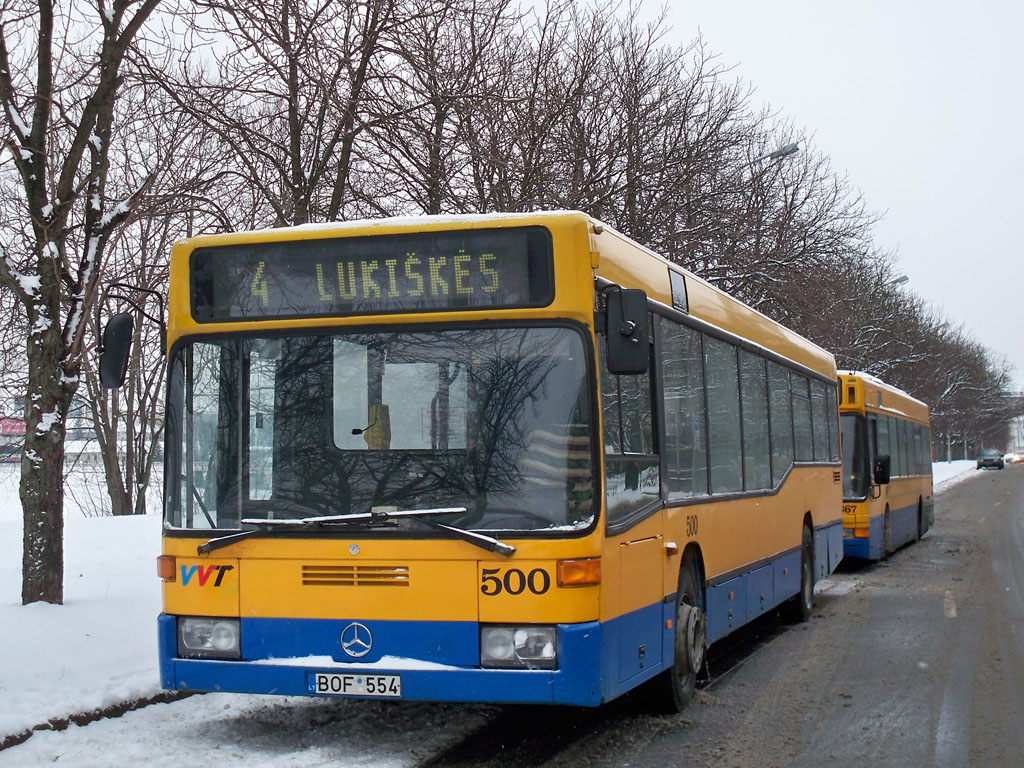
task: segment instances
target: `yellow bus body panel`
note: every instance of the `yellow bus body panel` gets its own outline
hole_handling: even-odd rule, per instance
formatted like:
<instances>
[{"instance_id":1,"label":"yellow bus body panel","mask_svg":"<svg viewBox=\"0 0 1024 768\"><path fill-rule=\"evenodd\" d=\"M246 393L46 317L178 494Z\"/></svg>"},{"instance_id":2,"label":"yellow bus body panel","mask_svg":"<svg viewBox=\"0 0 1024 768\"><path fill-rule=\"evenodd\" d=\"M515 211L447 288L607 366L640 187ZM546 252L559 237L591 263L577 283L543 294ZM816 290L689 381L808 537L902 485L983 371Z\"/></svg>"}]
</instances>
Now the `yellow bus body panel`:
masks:
<instances>
[{"instance_id":1,"label":"yellow bus body panel","mask_svg":"<svg viewBox=\"0 0 1024 768\"><path fill-rule=\"evenodd\" d=\"M648 297L669 307L673 307L669 274L670 269L685 276L689 314L739 337L792 360L834 381L836 377L835 358L828 352L715 287L692 273L670 263L661 256L638 245L613 230L606 230L594 239L600 255L597 275L628 287L645 289Z\"/></svg>"},{"instance_id":2,"label":"yellow bus body panel","mask_svg":"<svg viewBox=\"0 0 1024 768\"><path fill-rule=\"evenodd\" d=\"M182 615L233 617L239 616L239 558L197 557L194 545L189 556L176 558L175 580L163 582L164 612Z\"/></svg>"},{"instance_id":3,"label":"yellow bus body panel","mask_svg":"<svg viewBox=\"0 0 1024 768\"><path fill-rule=\"evenodd\" d=\"M548 541L514 541L518 553L511 558L489 554L464 542L372 539L246 539L232 546L237 558L196 557L196 547L207 539L165 537L163 552L176 558L176 581L164 583L165 612L173 614L273 618L345 618L506 622L555 623L592 621L598 618L600 586L558 587L557 560L600 557L600 535L594 532L585 538ZM180 573L194 564L200 574L221 565L232 565L218 588L214 586L216 571L201 586L196 574L184 585ZM484 569L503 583L509 570L519 571L507 577L515 595L503 588L497 596L483 593Z\"/></svg>"}]
</instances>

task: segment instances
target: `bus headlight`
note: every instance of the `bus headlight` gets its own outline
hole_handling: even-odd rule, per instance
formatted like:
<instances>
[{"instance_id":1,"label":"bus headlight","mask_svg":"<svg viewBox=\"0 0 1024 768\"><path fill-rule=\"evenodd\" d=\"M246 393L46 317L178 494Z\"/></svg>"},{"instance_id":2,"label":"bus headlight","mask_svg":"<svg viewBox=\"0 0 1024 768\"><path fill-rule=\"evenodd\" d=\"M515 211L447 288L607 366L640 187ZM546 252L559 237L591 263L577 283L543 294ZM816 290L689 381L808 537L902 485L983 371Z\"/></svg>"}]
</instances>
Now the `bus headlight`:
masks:
<instances>
[{"instance_id":1,"label":"bus headlight","mask_svg":"<svg viewBox=\"0 0 1024 768\"><path fill-rule=\"evenodd\" d=\"M182 658L209 658L236 659L240 658L240 628L238 619L194 617L178 617L178 656Z\"/></svg>"},{"instance_id":2,"label":"bus headlight","mask_svg":"<svg viewBox=\"0 0 1024 768\"><path fill-rule=\"evenodd\" d=\"M480 636L481 666L491 668L548 669L554 669L557 665L557 633L555 626L530 626L482 626Z\"/></svg>"}]
</instances>

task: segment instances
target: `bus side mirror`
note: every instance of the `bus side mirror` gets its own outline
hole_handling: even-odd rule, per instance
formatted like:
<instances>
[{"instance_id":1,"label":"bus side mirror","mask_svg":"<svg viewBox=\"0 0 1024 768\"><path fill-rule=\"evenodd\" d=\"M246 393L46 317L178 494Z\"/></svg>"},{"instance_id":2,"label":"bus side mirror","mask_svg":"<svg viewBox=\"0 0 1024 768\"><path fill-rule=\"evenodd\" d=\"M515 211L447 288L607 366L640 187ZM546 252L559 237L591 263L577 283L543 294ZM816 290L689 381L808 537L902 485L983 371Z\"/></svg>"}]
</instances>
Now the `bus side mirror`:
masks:
<instances>
[{"instance_id":1,"label":"bus side mirror","mask_svg":"<svg viewBox=\"0 0 1024 768\"><path fill-rule=\"evenodd\" d=\"M887 455L883 455L876 458L874 470L874 483L877 485L884 485L890 483L891 473L891 457Z\"/></svg>"},{"instance_id":2,"label":"bus side mirror","mask_svg":"<svg viewBox=\"0 0 1024 768\"><path fill-rule=\"evenodd\" d=\"M607 298L606 330L607 350L607 367L612 374L639 374L647 372L649 360L649 330L646 293L641 289L620 289L608 291Z\"/></svg>"},{"instance_id":3,"label":"bus side mirror","mask_svg":"<svg viewBox=\"0 0 1024 768\"><path fill-rule=\"evenodd\" d=\"M99 357L99 376L102 387L112 389L120 387L125 381L132 340L134 320L130 313L117 313L111 317L103 331Z\"/></svg>"}]
</instances>

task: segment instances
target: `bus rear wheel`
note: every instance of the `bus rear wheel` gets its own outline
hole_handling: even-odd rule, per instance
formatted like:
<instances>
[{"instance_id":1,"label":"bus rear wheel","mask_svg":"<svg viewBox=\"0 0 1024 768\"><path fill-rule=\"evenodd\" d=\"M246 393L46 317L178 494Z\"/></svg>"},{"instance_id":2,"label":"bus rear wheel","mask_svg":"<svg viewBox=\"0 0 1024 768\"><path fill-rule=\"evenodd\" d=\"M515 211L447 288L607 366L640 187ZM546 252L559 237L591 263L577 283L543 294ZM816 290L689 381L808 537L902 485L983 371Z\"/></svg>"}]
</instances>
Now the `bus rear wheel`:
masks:
<instances>
[{"instance_id":1,"label":"bus rear wheel","mask_svg":"<svg viewBox=\"0 0 1024 768\"><path fill-rule=\"evenodd\" d=\"M692 557L687 556L681 566L675 606L674 629L674 651L672 667L664 672L654 682L658 685L657 704L659 709L671 713L683 711L690 701L695 691L696 679L704 664L706 641L706 617L702 609L702 592L698 582L697 569Z\"/></svg>"},{"instance_id":2,"label":"bus rear wheel","mask_svg":"<svg viewBox=\"0 0 1024 768\"><path fill-rule=\"evenodd\" d=\"M783 606L784 618L793 623L805 622L810 618L813 610L814 566L813 537L810 527L804 525L802 533L800 575L801 575L800 591Z\"/></svg>"},{"instance_id":3,"label":"bus rear wheel","mask_svg":"<svg viewBox=\"0 0 1024 768\"><path fill-rule=\"evenodd\" d=\"M882 555L884 559L893 552L892 539L892 528L890 510L887 504L884 514L883 521L883 551Z\"/></svg>"}]
</instances>

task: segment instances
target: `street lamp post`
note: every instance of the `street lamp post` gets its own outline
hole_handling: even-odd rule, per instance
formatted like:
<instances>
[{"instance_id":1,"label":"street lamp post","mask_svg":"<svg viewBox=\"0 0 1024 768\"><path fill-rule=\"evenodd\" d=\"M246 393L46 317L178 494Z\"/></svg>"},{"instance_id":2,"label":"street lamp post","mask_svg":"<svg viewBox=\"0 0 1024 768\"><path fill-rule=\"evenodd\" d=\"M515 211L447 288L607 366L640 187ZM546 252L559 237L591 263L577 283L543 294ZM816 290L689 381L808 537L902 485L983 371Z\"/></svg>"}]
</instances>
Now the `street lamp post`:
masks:
<instances>
[{"instance_id":1,"label":"street lamp post","mask_svg":"<svg viewBox=\"0 0 1024 768\"><path fill-rule=\"evenodd\" d=\"M799 147L797 143L789 143L773 151L755 158L748 163L748 166L765 161L774 161L795 153L799 151Z\"/></svg>"}]
</instances>

